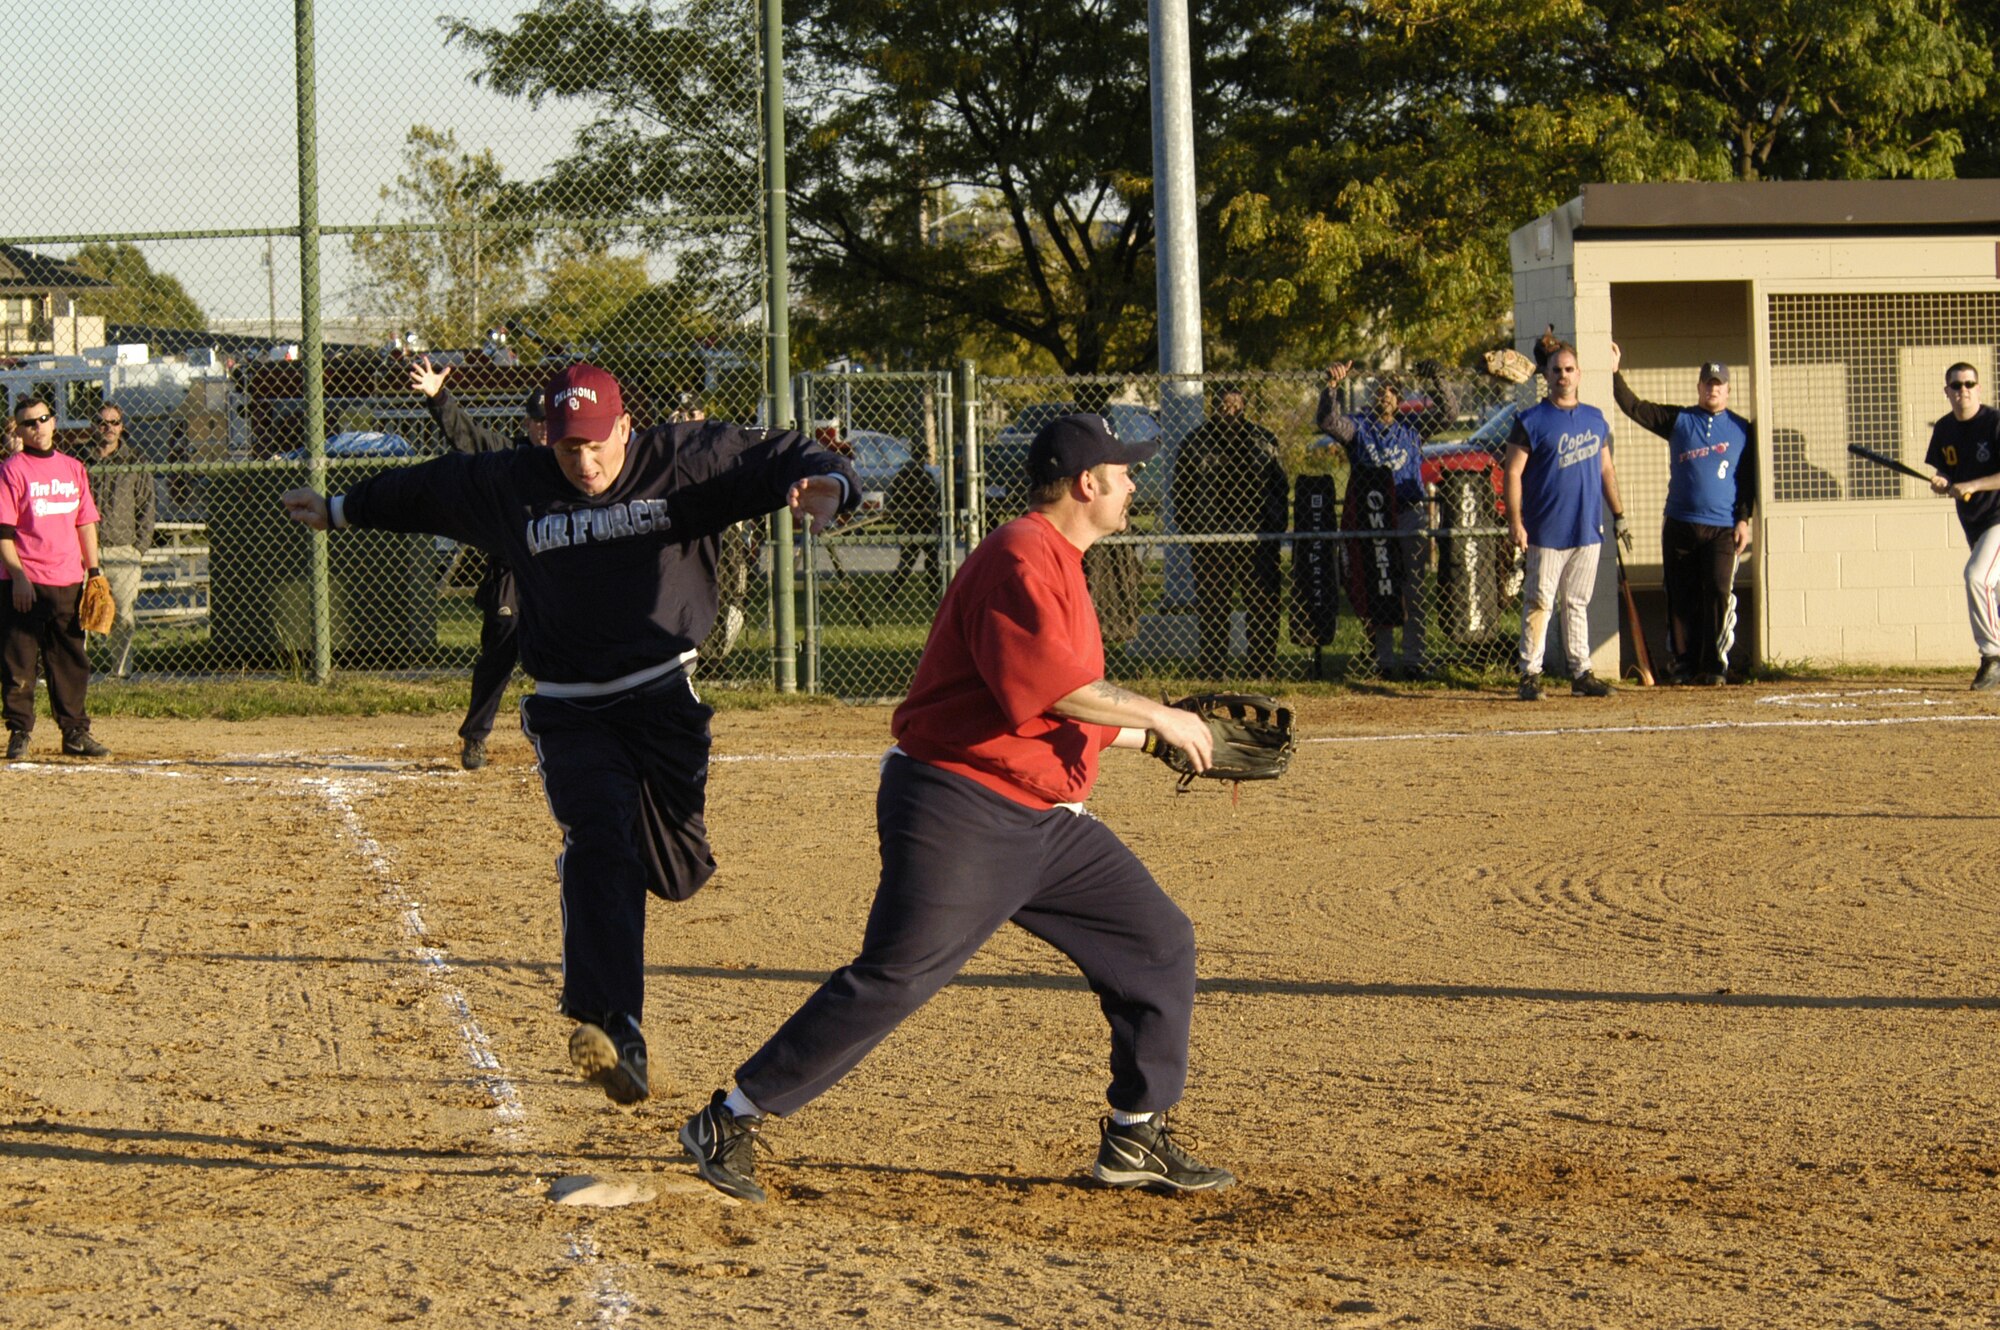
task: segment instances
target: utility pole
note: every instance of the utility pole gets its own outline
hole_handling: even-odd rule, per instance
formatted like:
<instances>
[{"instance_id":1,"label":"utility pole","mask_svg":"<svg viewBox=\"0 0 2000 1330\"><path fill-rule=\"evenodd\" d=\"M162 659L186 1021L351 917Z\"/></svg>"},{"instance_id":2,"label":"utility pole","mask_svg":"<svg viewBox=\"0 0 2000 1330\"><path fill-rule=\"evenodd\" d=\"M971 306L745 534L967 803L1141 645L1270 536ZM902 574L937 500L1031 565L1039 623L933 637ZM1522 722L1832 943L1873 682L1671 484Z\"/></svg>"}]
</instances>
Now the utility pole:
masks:
<instances>
[{"instance_id":1,"label":"utility pole","mask_svg":"<svg viewBox=\"0 0 2000 1330\"><path fill-rule=\"evenodd\" d=\"M1188 18L1186 0L1149 0L1157 302L1160 371L1164 375L1200 375L1203 367ZM1201 384L1196 378L1164 381L1161 401L1162 453L1153 464L1172 469L1180 442L1199 425L1202 409ZM1168 545L1164 573L1164 600L1186 602L1192 595L1192 574L1184 546ZM1164 516L1169 532L1175 529L1170 499Z\"/></svg>"}]
</instances>

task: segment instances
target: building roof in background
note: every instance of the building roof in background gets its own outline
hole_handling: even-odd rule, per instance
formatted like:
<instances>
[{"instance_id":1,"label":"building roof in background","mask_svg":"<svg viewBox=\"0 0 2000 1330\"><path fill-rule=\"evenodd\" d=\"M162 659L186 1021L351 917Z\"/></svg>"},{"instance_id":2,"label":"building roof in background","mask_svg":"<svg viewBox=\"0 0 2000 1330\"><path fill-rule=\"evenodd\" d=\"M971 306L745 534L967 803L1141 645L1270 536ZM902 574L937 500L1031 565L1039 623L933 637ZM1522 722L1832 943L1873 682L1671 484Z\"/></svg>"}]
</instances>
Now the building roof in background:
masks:
<instances>
[{"instance_id":1,"label":"building roof in background","mask_svg":"<svg viewBox=\"0 0 2000 1330\"><path fill-rule=\"evenodd\" d=\"M1637 238L1637 234L1810 234L1830 231L1962 233L2000 230L2000 179L1959 180L1707 182L1588 184L1583 187L1575 233L1579 239Z\"/></svg>"},{"instance_id":2,"label":"building roof in background","mask_svg":"<svg viewBox=\"0 0 2000 1330\"><path fill-rule=\"evenodd\" d=\"M0 244L0 290L65 290L110 289L114 284L89 275L69 262L10 245Z\"/></svg>"}]
</instances>

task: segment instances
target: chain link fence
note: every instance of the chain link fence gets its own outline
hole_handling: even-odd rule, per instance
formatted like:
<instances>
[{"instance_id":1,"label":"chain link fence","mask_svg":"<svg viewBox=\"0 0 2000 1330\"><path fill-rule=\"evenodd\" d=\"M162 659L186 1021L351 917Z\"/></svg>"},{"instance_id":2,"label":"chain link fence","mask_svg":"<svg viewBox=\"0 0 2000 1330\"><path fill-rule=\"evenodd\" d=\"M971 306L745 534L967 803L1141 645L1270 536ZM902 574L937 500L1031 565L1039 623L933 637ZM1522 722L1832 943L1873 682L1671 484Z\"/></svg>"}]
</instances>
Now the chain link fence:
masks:
<instances>
[{"instance_id":1,"label":"chain link fence","mask_svg":"<svg viewBox=\"0 0 2000 1330\"><path fill-rule=\"evenodd\" d=\"M283 518L276 496L301 483L332 491L380 469L406 465L449 448L409 373L422 358L450 372L444 390L503 438L518 432L525 395L564 362L585 356L619 374L637 424L689 410L754 421L765 408L762 25L757 0L698 0L666 10L475 0L439 12L390 0L322 0L253 13L225 5L144 10L110 0L74 0L59 24L31 25L16 56L33 68L73 68L77 33L88 33L92 66L115 71L79 98L17 83L6 108L20 168L37 182L0 203L0 382L9 406L36 397L56 411L58 446L90 462L95 489L125 496L100 533L128 621L92 649L98 679L181 680L243 674L324 677L329 670L428 672L466 669L479 649L481 553L428 537L358 532L323 541ZM748 549L716 663L758 655L758 676L770 675L769 595L753 589ZM100 418L124 425L115 450Z\"/></svg>"},{"instance_id":2,"label":"chain link fence","mask_svg":"<svg viewBox=\"0 0 2000 1330\"><path fill-rule=\"evenodd\" d=\"M944 582L983 533L1027 511L1027 449L1040 426L1068 410L1097 410L1123 440L1158 442L1161 453L1139 470L1128 532L1102 541L1085 556L1112 677L1133 681L1277 681L1313 678L1403 678L1482 672L1511 662L1519 631L1520 568L1502 514L1499 455L1516 412L1536 390L1429 364L1410 374L1352 373L1334 394L1335 430L1359 449L1319 428L1320 372L1269 372L1207 377L982 377L966 373L802 375L796 397L816 434L853 460L865 491L862 510L801 557L805 686L847 698L897 698L907 687ZM1410 454L1403 494L1382 467L1400 447Z\"/></svg>"},{"instance_id":3,"label":"chain link fence","mask_svg":"<svg viewBox=\"0 0 2000 1330\"><path fill-rule=\"evenodd\" d=\"M330 491L450 448L410 370L420 362L450 372L443 390L503 439L520 429L524 397L562 363L585 356L618 373L639 425L694 411L747 422L767 417L762 10L746 0L693 0L666 10L479 0L442 19L388 0L298 0L295 24L213 10L145 15L109 0L76 0L66 27L96 34L95 59L118 69L204 68L199 91L139 78L106 80L81 102L18 86L9 116L36 187L0 200L0 382L9 402L45 400L58 416L58 445L90 461L97 490L122 497L100 532L127 621L93 650L100 680L466 670L480 650L482 554L433 537L358 531L325 541L282 519L277 496L297 484ZM865 502L836 532L775 552L761 523L730 532L720 561L722 612L702 651L704 680L749 688L787 681L795 661L773 626L773 586L796 585L796 677L805 688L848 698L897 698L907 686L944 585L982 534L1025 511L1027 446L1042 422L1073 408L1102 412L1120 437L1162 444L1141 473L1129 531L1094 548L1087 562L1114 677L1132 680L1277 680L1480 671L1507 660L1517 631L1519 578L1499 510L1498 460L1517 391L1484 376L1427 365L1393 379L1358 371L1339 387L1337 439L1320 429L1318 372L1207 377L982 378L971 365L952 372L802 375L793 386L796 419L855 462ZM1375 460L1422 439L1422 455L1401 487ZM196 116L213 81L231 88L229 127ZM21 58L63 60L61 40L41 35Z\"/></svg>"}]
</instances>

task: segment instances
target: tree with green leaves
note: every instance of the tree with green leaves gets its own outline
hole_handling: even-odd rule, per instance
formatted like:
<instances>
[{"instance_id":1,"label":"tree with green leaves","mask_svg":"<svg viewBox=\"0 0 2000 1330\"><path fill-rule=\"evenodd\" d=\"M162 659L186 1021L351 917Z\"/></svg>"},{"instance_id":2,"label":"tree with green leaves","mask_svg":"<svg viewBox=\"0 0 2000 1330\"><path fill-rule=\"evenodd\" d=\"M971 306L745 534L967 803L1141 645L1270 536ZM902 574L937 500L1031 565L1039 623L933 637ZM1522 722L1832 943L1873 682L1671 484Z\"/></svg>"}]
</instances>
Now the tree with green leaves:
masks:
<instances>
[{"instance_id":1,"label":"tree with green leaves","mask_svg":"<svg viewBox=\"0 0 2000 1330\"><path fill-rule=\"evenodd\" d=\"M1507 234L1595 181L1865 178L1946 175L1969 141L1957 123L1986 104L1995 36L1991 0L1719 0L1692 8L1619 0L1337 0L1196 0L1191 4L1206 340L1212 365L1311 364L1333 354L1455 357L1507 339L1511 297ZM968 349L1013 351L1017 361L1074 373L1150 369L1156 354L1147 8L1142 0L792 0L787 9L789 180L803 343L901 363L943 363ZM746 7L720 0L622 6L611 0L544 0L509 28L447 25L485 64L485 82L523 97L579 99L602 113L537 192L542 200L663 219L720 212L721 185L756 169L755 70L744 70ZM753 229L689 247L710 279L754 280Z\"/></svg>"},{"instance_id":2,"label":"tree with green leaves","mask_svg":"<svg viewBox=\"0 0 2000 1330\"><path fill-rule=\"evenodd\" d=\"M70 261L82 272L113 284L111 290L94 290L78 295L78 308L83 315L102 317L108 322L205 331L209 319L175 276L153 270L143 252L135 244L95 242L82 247Z\"/></svg>"},{"instance_id":3,"label":"tree with green leaves","mask_svg":"<svg viewBox=\"0 0 2000 1330\"><path fill-rule=\"evenodd\" d=\"M474 345L525 300L533 251L533 231L516 224L517 190L511 189L490 149L469 152L459 146L454 132L417 125L407 133L402 174L379 192L390 213L377 221L418 227L353 235L350 248L363 276L353 299L359 313L395 328L415 330L432 346Z\"/></svg>"}]
</instances>

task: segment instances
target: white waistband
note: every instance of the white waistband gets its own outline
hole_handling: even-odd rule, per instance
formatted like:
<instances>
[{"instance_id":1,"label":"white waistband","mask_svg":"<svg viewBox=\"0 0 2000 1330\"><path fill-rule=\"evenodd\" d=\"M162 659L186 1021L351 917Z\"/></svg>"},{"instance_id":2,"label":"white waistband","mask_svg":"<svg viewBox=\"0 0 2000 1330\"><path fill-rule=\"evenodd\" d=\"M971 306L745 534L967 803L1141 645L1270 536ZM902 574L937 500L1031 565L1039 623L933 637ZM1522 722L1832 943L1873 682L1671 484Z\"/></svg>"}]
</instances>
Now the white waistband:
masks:
<instances>
[{"instance_id":1,"label":"white waistband","mask_svg":"<svg viewBox=\"0 0 2000 1330\"><path fill-rule=\"evenodd\" d=\"M537 681L535 692L539 695L558 699L600 697L627 691L681 673L695 658L696 652L690 651L681 656L658 665L639 670L612 680L568 683Z\"/></svg>"}]
</instances>

